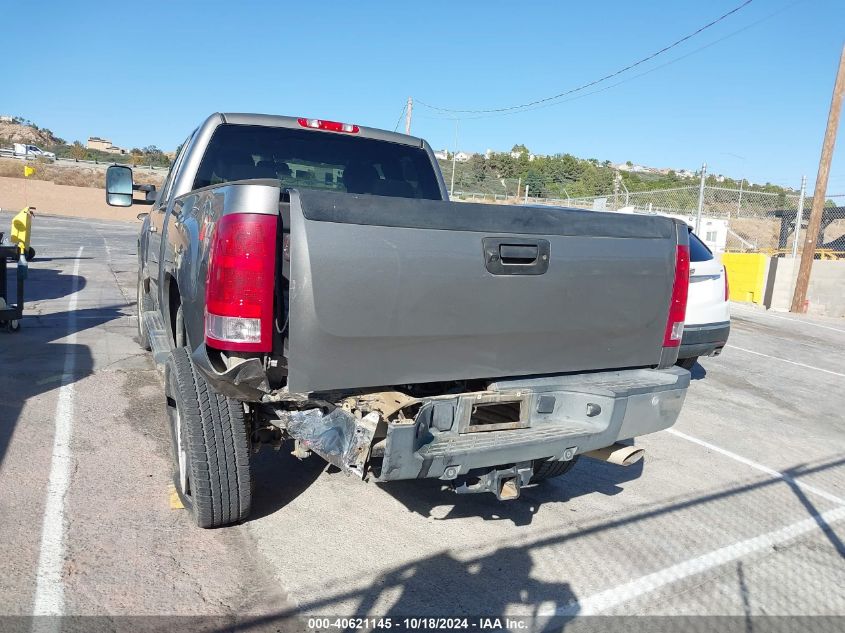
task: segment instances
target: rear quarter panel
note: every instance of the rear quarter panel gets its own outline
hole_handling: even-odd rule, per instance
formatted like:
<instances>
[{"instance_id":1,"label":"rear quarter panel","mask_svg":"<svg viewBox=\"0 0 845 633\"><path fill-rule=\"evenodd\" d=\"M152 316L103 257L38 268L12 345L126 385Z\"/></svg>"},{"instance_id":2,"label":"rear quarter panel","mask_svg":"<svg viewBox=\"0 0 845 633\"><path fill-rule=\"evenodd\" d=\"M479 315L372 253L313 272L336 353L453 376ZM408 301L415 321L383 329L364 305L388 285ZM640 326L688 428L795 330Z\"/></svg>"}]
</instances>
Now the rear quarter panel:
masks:
<instances>
[{"instance_id":1,"label":"rear quarter panel","mask_svg":"<svg viewBox=\"0 0 845 633\"><path fill-rule=\"evenodd\" d=\"M257 180L222 184L197 190L176 199L164 227L165 254L163 265L166 283L176 283L181 300L189 347L193 351L204 342L205 286L211 240L217 223L222 216L234 213L256 213L278 215L280 190L277 181ZM163 312L167 318L167 306L163 306ZM168 287L161 295L168 296Z\"/></svg>"}]
</instances>

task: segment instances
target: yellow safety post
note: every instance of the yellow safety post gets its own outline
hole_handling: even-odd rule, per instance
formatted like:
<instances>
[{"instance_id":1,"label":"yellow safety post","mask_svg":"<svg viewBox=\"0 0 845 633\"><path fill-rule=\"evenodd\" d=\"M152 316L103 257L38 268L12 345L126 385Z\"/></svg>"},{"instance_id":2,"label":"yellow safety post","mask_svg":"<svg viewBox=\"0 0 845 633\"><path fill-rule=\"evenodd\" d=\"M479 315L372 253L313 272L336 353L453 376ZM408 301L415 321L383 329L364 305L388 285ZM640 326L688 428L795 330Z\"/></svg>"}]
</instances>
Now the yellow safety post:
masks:
<instances>
[{"instance_id":1,"label":"yellow safety post","mask_svg":"<svg viewBox=\"0 0 845 633\"><path fill-rule=\"evenodd\" d=\"M21 253L26 254L30 248L31 226L31 219L34 211L34 207L26 206L15 216L12 221L10 237L12 243L17 243Z\"/></svg>"}]
</instances>

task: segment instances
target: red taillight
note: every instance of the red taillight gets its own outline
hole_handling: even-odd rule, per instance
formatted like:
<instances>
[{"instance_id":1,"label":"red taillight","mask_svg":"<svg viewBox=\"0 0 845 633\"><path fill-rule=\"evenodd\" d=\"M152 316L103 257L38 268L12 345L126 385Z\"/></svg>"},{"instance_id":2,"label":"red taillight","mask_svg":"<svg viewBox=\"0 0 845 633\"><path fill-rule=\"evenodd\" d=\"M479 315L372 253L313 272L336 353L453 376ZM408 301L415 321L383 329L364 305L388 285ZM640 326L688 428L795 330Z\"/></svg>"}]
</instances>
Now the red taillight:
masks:
<instances>
[{"instance_id":1,"label":"red taillight","mask_svg":"<svg viewBox=\"0 0 845 633\"><path fill-rule=\"evenodd\" d=\"M729 301L729 297L730 293L728 275L726 267L723 267L724 283L724 295L725 301Z\"/></svg>"},{"instance_id":2,"label":"red taillight","mask_svg":"<svg viewBox=\"0 0 845 633\"><path fill-rule=\"evenodd\" d=\"M352 124L316 119L298 118L298 123L303 127L318 129L336 132L353 133L359 133L359 126Z\"/></svg>"},{"instance_id":3,"label":"red taillight","mask_svg":"<svg viewBox=\"0 0 845 633\"><path fill-rule=\"evenodd\" d=\"M689 247L685 245L679 245L677 249L674 280L663 344L666 347L676 347L680 345L683 333L689 286L690 254Z\"/></svg>"},{"instance_id":4,"label":"red taillight","mask_svg":"<svg viewBox=\"0 0 845 633\"><path fill-rule=\"evenodd\" d=\"M236 351L267 352L272 351L272 335L277 218L273 215L235 213L221 217L215 229L210 250L206 282L206 310L205 321L206 341L210 346L220 349Z\"/></svg>"}]
</instances>

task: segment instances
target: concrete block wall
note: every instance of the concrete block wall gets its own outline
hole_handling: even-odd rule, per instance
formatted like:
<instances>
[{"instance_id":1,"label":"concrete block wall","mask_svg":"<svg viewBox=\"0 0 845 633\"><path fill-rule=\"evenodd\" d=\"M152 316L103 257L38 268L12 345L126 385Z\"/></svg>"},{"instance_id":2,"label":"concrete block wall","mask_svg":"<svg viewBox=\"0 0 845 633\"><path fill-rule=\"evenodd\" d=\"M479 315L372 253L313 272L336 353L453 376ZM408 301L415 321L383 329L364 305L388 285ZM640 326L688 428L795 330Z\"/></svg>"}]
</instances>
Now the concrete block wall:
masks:
<instances>
[{"instance_id":1,"label":"concrete block wall","mask_svg":"<svg viewBox=\"0 0 845 633\"><path fill-rule=\"evenodd\" d=\"M815 260L813 264L807 296L807 313L831 317L845 317L845 260ZM779 311L786 311L790 309L797 271L800 259L784 258L772 258L777 260L772 290L771 309Z\"/></svg>"}]
</instances>

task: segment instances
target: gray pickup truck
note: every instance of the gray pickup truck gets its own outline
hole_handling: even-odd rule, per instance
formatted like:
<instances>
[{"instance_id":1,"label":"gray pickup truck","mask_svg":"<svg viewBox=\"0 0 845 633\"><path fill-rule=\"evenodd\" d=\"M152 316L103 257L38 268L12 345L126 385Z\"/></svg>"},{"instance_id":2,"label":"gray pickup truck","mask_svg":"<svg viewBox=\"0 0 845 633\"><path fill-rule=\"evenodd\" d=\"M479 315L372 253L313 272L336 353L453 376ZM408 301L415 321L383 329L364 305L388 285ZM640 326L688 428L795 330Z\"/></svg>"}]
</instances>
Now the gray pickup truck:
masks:
<instances>
[{"instance_id":1,"label":"gray pickup truck","mask_svg":"<svg viewBox=\"0 0 845 633\"><path fill-rule=\"evenodd\" d=\"M232 524L248 517L251 497L250 454L264 444L288 442L300 459L316 453L341 470L369 481L438 478L458 492L491 492L501 499L517 498L522 487L567 472L580 454L623 464L637 460L641 450L618 442L670 427L678 417L689 383L689 372L674 366L683 329L689 266L687 227L670 219L563 209L450 202L431 147L419 138L325 120L249 114L213 114L184 142L160 191L133 183L131 169L113 165L107 172L107 202L114 205L148 204L138 242L138 330L140 340L164 369L166 404L172 431L176 488L202 528Z\"/></svg>"}]
</instances>

